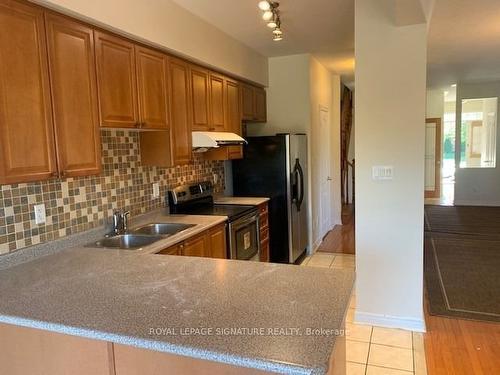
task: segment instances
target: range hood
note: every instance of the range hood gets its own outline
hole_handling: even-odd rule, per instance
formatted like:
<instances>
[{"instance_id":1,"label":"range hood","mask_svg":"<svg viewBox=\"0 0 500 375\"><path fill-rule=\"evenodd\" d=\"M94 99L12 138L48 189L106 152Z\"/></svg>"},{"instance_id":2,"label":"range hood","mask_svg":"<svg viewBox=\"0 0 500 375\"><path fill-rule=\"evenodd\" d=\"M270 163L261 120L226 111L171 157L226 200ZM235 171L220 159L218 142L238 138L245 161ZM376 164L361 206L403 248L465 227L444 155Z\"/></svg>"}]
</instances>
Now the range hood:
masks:
<instances>
[{"instance_id":1,"label":"range hood","mask_svg":"<svg viewBox=\"0 0 500 375\"><path fill-rule=\"evenodd\" d=\"M217 148L221 146L225 146L242 145L247 143L245 139L238 135L234 133L228 132L215 132L197 131L193 131L192 134L192 147L195 151L199 152L203 152L209 149L213 148Z\"/></svg>"}]
</instances>

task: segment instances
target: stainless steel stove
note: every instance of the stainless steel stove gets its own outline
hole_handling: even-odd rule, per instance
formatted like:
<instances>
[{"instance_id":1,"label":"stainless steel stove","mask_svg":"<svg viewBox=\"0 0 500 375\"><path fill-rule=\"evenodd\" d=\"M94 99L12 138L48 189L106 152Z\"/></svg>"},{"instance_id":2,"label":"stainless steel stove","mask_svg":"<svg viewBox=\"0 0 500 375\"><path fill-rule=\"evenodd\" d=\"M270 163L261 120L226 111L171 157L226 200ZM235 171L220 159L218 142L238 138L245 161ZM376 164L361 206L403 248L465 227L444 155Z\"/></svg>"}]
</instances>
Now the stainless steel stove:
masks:
<instances>
[{"instance_id":1,"label":"stainless steel stove","mask_svg":"<svg viewBox=\"0 0 500 375\"><path fill-rule=\"evenodd\" d=\"M227 252L231 259L248 260L252 260L259 259L260 250L259 225L259 213L257 207L253 206L231 205L215 204L213 197L214 190L212 183L207 181L195 184L180 186L168 192L168 203L170 214L204 215L228 216L227 237L229 239Z\"/></svg>"}]
</instances>

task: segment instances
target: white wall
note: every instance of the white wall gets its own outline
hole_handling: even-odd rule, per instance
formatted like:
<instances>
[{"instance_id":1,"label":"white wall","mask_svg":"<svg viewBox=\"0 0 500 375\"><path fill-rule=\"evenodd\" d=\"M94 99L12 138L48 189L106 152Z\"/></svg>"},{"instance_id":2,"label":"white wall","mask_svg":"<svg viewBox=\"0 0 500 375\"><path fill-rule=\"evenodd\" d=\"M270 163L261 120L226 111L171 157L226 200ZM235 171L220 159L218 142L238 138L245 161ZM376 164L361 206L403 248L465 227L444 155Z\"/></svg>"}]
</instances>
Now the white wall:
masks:
<instances>
[{"instance_id":1,"label":"white wall","mask_svg":"<svg viewBox=\"0 0 500 375\"><path fill-rule=\"evenodd\" d=\"M310 94L311 86L309 73L310 67L310 54L300 54L281 57L277 57L269 58L268 65L269 71L268 75L269 79L269 85L267 89L267 105L268 109L267 118L267 123L259 124L247 124L247 133L252 136L267 135L275 135L276 133L297 132L301 132L308 133L310 126L311 117Z\"/></svg>"},{"instance_id":2,"label":"white wall","mask_svg":"<svg viewBox=\"0 0 500 375\"><path fill-rule=\"evenodd\" d=\"M443 119L444 113L444 93L442 89L428 89L426 97L427 97L426 102L426 118L439 118Z\"/></svg>"},{"instance_id":3,"label":"white wall","mask_svg":"<svg viewBox=\"0 0 500 375\"><path fill-rule=\"evenodd\" d=\"M455 205L473 205L500 206L500 131L497 123L497 164L496 168L457 168L455 176ZM460 134L462 103L462 99L500 97L500 81L494 82L470 83L459 83L457 87L457 103L456 108L457 130L457 134ZM497 114L500 113L500 106L497 110Z\"/></svg>"},{"instance_id":4,"label":"white wall","mask_svg":"<svg viewBox=\"0 0 500 375\"><path fill-rule=\"evenodd\" d=\"M357 306L355 316L355 321L378 325L420 330L424 330L423 303L424 139L426 89L426 24L397 27L392 17L394 0L355 0L355 27L356 81L355 102L356 130L355 145L356 167L356 228ZM371 177L373 165L389 165L394 167L394 179L389 181L374 181Z\"/></svg>"},{"instance_id":5,"label":"white wall","mask_svg":"<svg viewBox=\"0 0 500 375\"><path fill-rule=\"evenodd\" d=\"M34 0L44 5L49 6L68 14L86 19L93 23L107 28L111 27L114 31L167 49L177 54L218 69L267 86L267 58L241 43L215 27L169 0Z\"/></svg>"},{"instance_id":6,"label":"white wall","mask_svg":"<svg viewBox=\"0 0 500 375\"><path fill-rule=\"evenodd\" d=\"M319 179L319 166L320 158L325 157L332 158L331 168L333 200L332 219L332 225L339 224L341 208L340 201L340 77L333 75L321 64L308 54L269 58L269 86L267 90L268 114L268 122L264 124L247 124L247 134L251 136L268 135L290 132L302 132L307 134L309 142L308 148L309 156L308 164L309 174L309 227L310 249L315 249L321 243L322 235L318 230L320 206ZM319 113L320 106L329 108L331 119L330 123L331 155L319 155L318 141Z\"/></svg>"}]
</instances>

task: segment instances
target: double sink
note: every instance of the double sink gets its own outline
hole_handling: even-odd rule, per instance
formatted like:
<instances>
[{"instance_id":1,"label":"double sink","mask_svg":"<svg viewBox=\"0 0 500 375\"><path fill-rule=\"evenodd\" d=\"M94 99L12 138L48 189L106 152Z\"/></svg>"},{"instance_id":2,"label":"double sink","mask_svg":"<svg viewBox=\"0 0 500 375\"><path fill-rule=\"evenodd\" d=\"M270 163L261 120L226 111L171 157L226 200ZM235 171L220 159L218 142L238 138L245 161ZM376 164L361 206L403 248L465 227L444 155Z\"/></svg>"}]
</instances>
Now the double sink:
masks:
<instances>
[{"instance_id":1,"label":"double sink","mask_svg":"<svg viewBox=\"0 0 500 375\"><path fill-rule=\"evenodd\" d=\"M179 233L196 225L194 224L170 223L152 223L141 226L135 229L131 230L124 234L106 237L88 245L89 247L108 248L127 250L136 250L154 243L165 238Z\"/></svg>"}]
</instances>

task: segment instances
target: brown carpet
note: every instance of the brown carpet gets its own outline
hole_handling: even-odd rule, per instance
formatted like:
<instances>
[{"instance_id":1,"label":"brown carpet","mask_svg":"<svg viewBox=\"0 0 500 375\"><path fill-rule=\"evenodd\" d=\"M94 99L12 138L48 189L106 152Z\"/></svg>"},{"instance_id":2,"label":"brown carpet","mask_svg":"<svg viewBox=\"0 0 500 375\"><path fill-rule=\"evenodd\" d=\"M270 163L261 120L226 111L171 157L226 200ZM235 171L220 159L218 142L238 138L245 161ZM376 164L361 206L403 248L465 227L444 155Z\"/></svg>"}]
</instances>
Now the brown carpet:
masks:
<instances>
[{"instance_id":1,"label":"brown carpet","mask_svg":"<svg viewBox=\"0 0 500 375\"><path fill-rule=\"evenodd\" d=\"M487 236L500 240L500 207L461 206L437 206L427 205L425 208L425 230L431 232L447 233L480 236Z\"/></svg>"},{"instance_id":2,"label":"brown carpet","mask_svg":"<svg viewBox=\"0 0 500 375\"><path fill-rule=\"evenodd\" d=\"M496 210L490 210L490 207L439 207L459 210L441 210L426 206L426 222L430 225L425 234L425 251L424 255L425 271L425 279L429 302L429 309L431 314L477 320L500 322L500 236L492 229L497 228L496 232L500 232L500 217L495 220ZM470 212L473 218L464 214ZM485 211L484 215L479 214L481 210ZM442 220L446 215L448 220Z\"/></svg>"}]
</instances>

